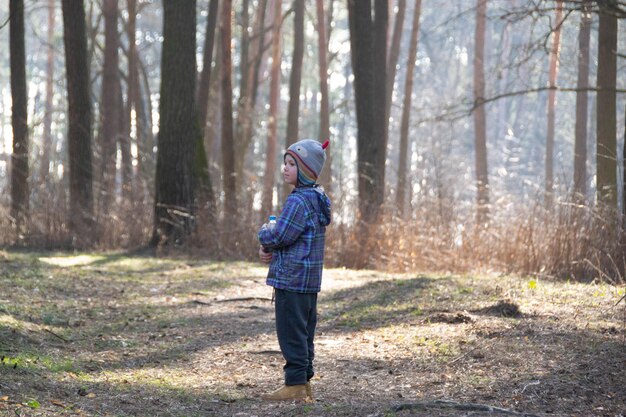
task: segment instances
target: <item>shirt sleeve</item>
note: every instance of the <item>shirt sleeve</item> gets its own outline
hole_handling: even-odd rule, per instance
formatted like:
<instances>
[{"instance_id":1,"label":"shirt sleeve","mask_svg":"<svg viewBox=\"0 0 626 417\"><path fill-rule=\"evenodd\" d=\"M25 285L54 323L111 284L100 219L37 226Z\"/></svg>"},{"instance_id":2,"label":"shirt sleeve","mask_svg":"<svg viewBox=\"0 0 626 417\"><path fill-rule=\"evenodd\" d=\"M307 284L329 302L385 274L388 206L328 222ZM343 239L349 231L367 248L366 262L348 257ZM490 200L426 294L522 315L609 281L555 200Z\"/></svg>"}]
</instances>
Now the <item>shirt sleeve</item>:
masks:
<instances>
[{"instance_id":1,"label":"shirt sleeve","mask_svg":"<svg viewBox=\"0 0 626 417\"><path fill-rule=\"evenodd\" d=\"M258 234L258 238L261 245L268 249L277 249L292 245L300 236L304 231L306 227L306 213L302 202L295 195L290 195L285 202L283 209L277 219L276 224L273 228L262 227Z\"/></svg>"}]
</instances>

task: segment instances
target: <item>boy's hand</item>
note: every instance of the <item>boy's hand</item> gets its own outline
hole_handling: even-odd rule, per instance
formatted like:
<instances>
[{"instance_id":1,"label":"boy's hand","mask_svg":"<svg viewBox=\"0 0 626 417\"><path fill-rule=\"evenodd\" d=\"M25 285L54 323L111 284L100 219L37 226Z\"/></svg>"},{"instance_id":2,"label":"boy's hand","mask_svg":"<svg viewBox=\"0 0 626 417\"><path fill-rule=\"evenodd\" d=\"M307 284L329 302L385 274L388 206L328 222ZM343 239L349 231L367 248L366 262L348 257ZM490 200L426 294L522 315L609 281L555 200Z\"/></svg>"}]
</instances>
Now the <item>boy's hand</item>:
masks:
<instances>
[{"instance_id":1,"label":"boy's hand","mask_svg":"<svg viewBox=\"0 0 626 417\"><path fill-rule=\"evenodd\" d=\"M272 253L270 252L266 252L263 247L262 244L259 249L259 255L261 262L266 263L270 263L272 258Z\"/></svg>"}]
</instances>

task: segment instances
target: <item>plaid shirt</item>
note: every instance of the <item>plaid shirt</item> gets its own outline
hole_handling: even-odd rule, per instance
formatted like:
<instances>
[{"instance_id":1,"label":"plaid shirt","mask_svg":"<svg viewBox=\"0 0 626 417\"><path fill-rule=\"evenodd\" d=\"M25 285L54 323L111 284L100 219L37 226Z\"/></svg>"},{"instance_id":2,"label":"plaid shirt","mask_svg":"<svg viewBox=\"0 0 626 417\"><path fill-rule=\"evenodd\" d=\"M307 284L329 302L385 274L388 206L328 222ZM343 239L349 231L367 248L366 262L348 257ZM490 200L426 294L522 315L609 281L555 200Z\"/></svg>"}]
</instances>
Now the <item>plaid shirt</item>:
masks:
<instances>
[{"instance_id":1,"label":"plaid shirt","mask_svg":"<svg viewBox=\"0 0 626 417\"><path fill-rule=\"evenodd\" d=\"M274 288L303 293L315 293L320 292L324 257L325 229L331 220L330 201L321 188L315 187L296 187L287 198L280 214L277 219L275 227L271 228L264 224L258 234L259 242L267 249L273 252L266 283Z\"/></svg>"}]
</instances>

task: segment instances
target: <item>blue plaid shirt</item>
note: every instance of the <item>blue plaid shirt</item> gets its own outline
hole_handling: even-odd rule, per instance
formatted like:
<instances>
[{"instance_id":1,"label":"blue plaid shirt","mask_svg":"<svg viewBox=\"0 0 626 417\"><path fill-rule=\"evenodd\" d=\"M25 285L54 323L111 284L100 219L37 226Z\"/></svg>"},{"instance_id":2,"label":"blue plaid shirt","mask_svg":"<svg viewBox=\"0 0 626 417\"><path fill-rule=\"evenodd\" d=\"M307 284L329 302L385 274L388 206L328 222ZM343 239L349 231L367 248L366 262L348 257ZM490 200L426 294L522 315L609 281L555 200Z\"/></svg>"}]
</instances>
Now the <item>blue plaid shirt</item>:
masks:
<instances>
[{"instance_id":1,"label":"blue plaid shirt","mask_svg":"<svg viewBox=\"0 0 626 417\"><path fill-rule=\"evenodd\" d=\"M283 209L277 219L275 227L270 228L264 224L258 234L258 239L265 249L273 252L266 283L274 288L303 293L315 293L320 291L324 258L325 232L326 226L331 222L331 213L330 200L320 187L296 187L286 199Z\"/></svg>"}]
</instances>

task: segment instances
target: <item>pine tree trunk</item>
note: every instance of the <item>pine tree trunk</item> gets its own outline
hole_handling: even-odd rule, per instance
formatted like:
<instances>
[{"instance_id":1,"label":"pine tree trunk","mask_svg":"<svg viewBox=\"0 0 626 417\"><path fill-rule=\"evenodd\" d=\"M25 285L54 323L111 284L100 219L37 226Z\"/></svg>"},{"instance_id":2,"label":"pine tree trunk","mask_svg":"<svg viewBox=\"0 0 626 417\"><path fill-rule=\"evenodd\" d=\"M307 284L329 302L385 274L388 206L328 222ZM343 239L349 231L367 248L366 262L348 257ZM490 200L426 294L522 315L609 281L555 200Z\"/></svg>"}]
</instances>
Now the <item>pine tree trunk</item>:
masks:
<instances>
[{"instance_id":1,"label":"pine tree trunk","mask_svg":"<svg viewBox=\"0 0 626 417\"><path fill-rule=\"evenodd\" d=\"M285 149L298 140L299 134L300 95L302 76L302 69L304 54L304 17L305 9L304 0L294 0L293 4L294 14L294 41L292 59L291 73L289 81L289 98L287 120L287 129L286 134ZM287 195L291 189L287 184L283 184L283 194Z\"/></svg>"},{"instance_id":2,"label":"pine tree trunk","mask_svg":"<svg viewBox=\"0 0 626 417\"><path fill-rule=\"evenodd\" d=\"M119 41L117 26L118 7L117 0L103 0L103 12L105 28L105 43L101 100L101 117L100 124L102 133L100 147L101 156L100 179L100 190L98 213L99 225L104 231L109 229L107 219L115 199L116 162L117 158L117 138L121 131L121 122L120 118L118 94L120 90L119 85L119 57L118 53Z\"/></svg>"},{"instance_id":3,"label":"pine tree trunk","mask_svg":"<svg viewBox=\"0 0 626 417\"><path fill-rule=\"evenodd\" d=\"M227 231L234 227L238 209L237 205L236 184L236 175L234 157L233 111L232 94L232 57L231 44L232 24L231 20L232 8L232 0L224 0L222 7L221 29L222 73L221 83L222 87L222 158L223 178L224 184L223 188L225 201L224 209L225 223Z\"/></svg>"},{"instance_id":4,"label":"pine tree trunk","mask_svg":"<svg viewBox=\"0 0 626 417\"><path fill-rule=\"evenodd\" d=\"M289 81L289 99L287 123L286 148L298 140L300 95L300 91L302 76L302 67L304 55L304 17L305 9L304 0L294 0L293 6L294 12L294 41L292 59L291 73Z\"/></svg>"},{"instance_id":5,"label":"pine tree trunk","mask_svg":"<svg viewBox=\"0 0 626 417\"><path fill-rule=\"evenodd\" d=\"M389 124L390 113L398 61L399 57L400 47L403 30L406 8L406 0L398 0L398 10L395 17L394 28L392 38L390 44L389 57L387 65L386 96L386 105L385 109L386 113L386 120Z\"/></svg>"},{"instance_id":6,"label":"pine tree trunk","mask_svg":"<svg viewBox=\"0 0 626 417\"><path fill-rule=\"evenodd\" d=\"M357 159L359 210L360 219L366 226L378 222L384 197L387 132L384 112L379 110L385 108L386 96L386 44L388 13L388 0L374 0L373 7L371 1L349 0L348 5L352 66L353 70L358 132L357 143Z\"/></svg>"},{"instance_id":7,"label":"pine tree trunk","mask_svg":"<svg viewBox=\"0 0 626 417\"><path fill-rule=\"evenodd\" d=\"M193 223L194 183L193 161L197 137L200 133L195 104L196 62L196 1L163 1L163 45L161 66L160 117L156 174L156 188L154 230L151 243L153 246L178 244L183 243L192 229Z\"/></svg>"},{"instance_id":8,"label":"pine tree trunk","mask_svg":"<svg viewBox=\"0 0 626 417\"><path fill-rule=\"evenodd\" d=\"M587 89L589 86L589 62L591 26L590 1L586 0L583 5L581 16L578 39L578 66L576 104L575 136L574 159L574 198L582 202L586 201L587 185L587 141L588 119L588 94Z\"/></svg>"},{"instance_id":9,"label":"pine tree trunk","mask_svg":"<svg viewBox=\"0 0 626 417\"><path fill-rule=\"evenodd\" d=\"M610 5L615 5L615 0L608 0L606 5L601 5L600 10L598 34L598 59L597 80L596 84L598 89L597 98L597 132L596 153L597 185L597 202L605 203L610 207L617 208L617 157L616 138L617 134L616 105L616 81L617 69L616 60L618 23L614 12L610 9Z\"/></svg>"},{"instance_id":10,"label":"pine tree trunk","mask_svg":"<svg viewBox=\"0 0 626 417\"><path fill-rule=\"evenodd\" d=\"M236 153L235 158L236 171L238 176L243 176L243 166L246 155L252 141L252 126L254 121L255 109L258 94L259 80L263 65L265 63L267 54L265 46L268 35L266 29L266 18L267 0L261 0L257 6L252 38L241 42L249 42L250 44L247 48L242 48L242 62L247 62L242 67L242 76L239 101L239 109L237 117L237 143L242 152ZM244 59L243 53L243 49L248 49L249 56ZM245 75L246 78L245 83L243 78Z\"/></svg>"},{"instance_id":11,"label":"pine tree trunk","mask_svg":"<svg viewBox=\"0 0 626 417\"><path fill-rule=\"evenodd\" d=\"M52 127L52 119L54 92L54 61L55 55L54 46L55 24L55 0L48 0L48 25L47 38L48 42L47 51L46 74L46 94L44 108L43 131L43 139L39 175L41 183L46 191L49 181L48 176L50 171L51 151L53 146Z\"/></svg>"},{"instance_id":12,"label":"pine tree trunk","mask_svg":"<svg viewBox=\"0 0 626 417\"><path fill-rule=\"evenodd\" d=\"M200 126L201 130L204 131L207 121L209 98L211 79L211 69L213 53L213 49L215 41L215 34L217 23L219 0L211 0L209 6L209 13L208 13L203 52L203 65L196 94Z\"/></svg>"},{"instance_id":13,"label":"pine tree trunk","mask_svg":"<svg viewBox=\"0 0 626 417\"><path fill-rule=\"evenodd\" d=\"M558 68L560 49L560 44L563 4L561 0L557 0L556 5L556 16L555 20L556 24L553 30L553 35L552 46L550 51L549 74L549 85L547 109L547 133L545 163L545 186L544 203L547 208L551 208L553 204L554 183L553 172L553 161L555 134L556 85L558 73Z\"/></svg>"},{"instance_id":14,"label":"pine tree trunk","mask_svg":"<svg viewBox=\"0 0 626 417\"><path fill-rule=\"evenodd\" d=\"M484 101L485 89L484 62L485 35L486 33L486 18L487 0L477 0L475 38L475 52L473 61L474 73L474 86L473 84L475 105L474 113L475 141L475 156L477 188L477 222L480 226L488 221L489 213L489 190L487 157L486 136L486 118Z\"/></svg>"},{"instance_id":15,"label":"pine tree trunk","mask_svg":"<svg viewBox=\"0 0 626 417\"><path fill-rule=\"evenodd\" d=\"M268 138L266 152L266 161L264 173L264 181L261 214L265 216L269 215L272 211L273 194L275 173L277 164L276 162L277 142L277 122L279 102L280 77L281 45L280 30L281 26L282 0L273 0L273 12L274 22L272 46L272 62L270 74L271 78L270 87L268 133Z\"/></svg>"},{"instance_id":16,"label":"pine tree trunk","mask_svg":"<svg viewBox=\"0 0 626 417\"><path fill-rule=\"evenodd\" d=\"M28 133L27 88L26 82L25 53L24 4L23 0L10 0L9 4L10 12L10 59L12 108L11 115L13 134L13 152L11 160L11 216L18 234L26 233L26 221L28 217L29 205L29 196L28 181L29 171L28 150L29 146Z\"/></svg>"},{"instance_id":17,"label":"pine tree trunk","mask_svg":"<svg viewBox=\"0 0 626 417\"><path fill-rule=\"evenodd\" d=\"M328 80L328 42L325 21L324 5L323 0L316 0L317 27L318 37L318 49L320 92L320 107L319 111L320 123L318 139L322 144L326 139L330 139L329 91ZM326 190L326 192L332 195L332 156L331 152L334 142L339 141L338 136L331 141L331 145L326 150L327 157L325 165L320 177L319 182Z\"/></svg>"},{"instance_id":18,"label":"pine tree trunk","mask_svg":"<svg viewBox=\"0 0 626 417\"><path fill-rule=\"evenodd\" d=\"M116 85L117 112L119 117L120 129L117 136L121 157L121 181L122 203L127 204L132 203L134 197L133 182L133 161L131 147L130 122L127 118L126 106L124 104L124 98L122 92L121 78L118 75Z\"/></svg>"},{"instance_id":19,"label":"pine tree trunk","mask_svg":"<svg viewBox=\"0 0 626 417\"><path fill-rule=\"evenodd\" d=\"M94 228L93 207L93 175L91 142L92 144L92 114L91 109L89 68L87 58L87 40L86 33L85 12L83 0L62 0L67 86L69 129L68 134L70 193L69 197L70 203L69 222L72 243L75 248L84 248L92 245L92 232Z\"/></svg>"},{"instance_id":20,"label":"pine tree trunk","mask_svg":"<svg viewBox=\"0 0 626 417\"><path fill-rule=\"evenodd\" d=\"M406 77L400 135L399 159L398 168L398 178L396 200L396 207L399 212L401 217L405 218L406 208L405 199L406 195L407 161L410 157L409 146L409 122L411 111L414 72L417 53L419 30L419 23L421 8L421 0L417 0L415 6L412 27Z\"/></svg>"},{"instance_id":21,"label":"pine tree trunk","mask_svg":"<svg viewBox=\"0 0 626 417\"><path fill-rule=\"evenodd\" d=\"M196 170L197 183L196 184L197 188L196 193L198 201L198 205L207 211L208 216L208 220L211 224L216 216L216 206L211 177L208 165L208 157L207 150L204 143L204 133L206 129L211 81L213 49L215 41L215 32L217 24L218 8L218 4L219 0L211 0L209 7L209 12L207 20L203 56L203 64L196 96L199 118L199 124L201 133L198 137L196 145L194 166Z\"/></svg>"}]
</instances>

